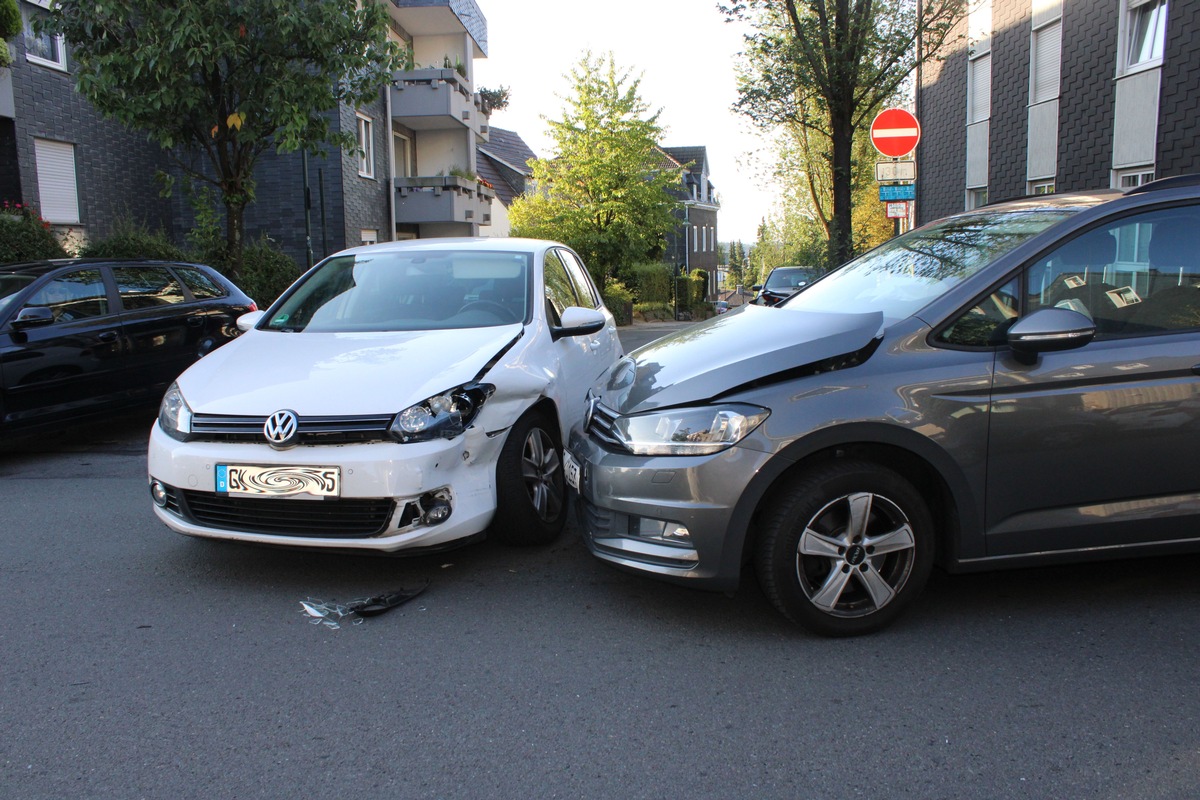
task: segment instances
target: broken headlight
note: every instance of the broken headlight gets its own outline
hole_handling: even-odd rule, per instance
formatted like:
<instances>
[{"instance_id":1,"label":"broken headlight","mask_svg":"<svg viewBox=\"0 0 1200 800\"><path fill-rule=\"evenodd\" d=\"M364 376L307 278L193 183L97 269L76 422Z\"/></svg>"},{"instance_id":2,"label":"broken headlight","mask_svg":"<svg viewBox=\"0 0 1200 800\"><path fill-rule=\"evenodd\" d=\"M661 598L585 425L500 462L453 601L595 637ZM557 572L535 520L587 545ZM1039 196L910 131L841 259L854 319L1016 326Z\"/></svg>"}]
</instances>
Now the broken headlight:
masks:
<instances>
[{"instance_id":1,"label":"broken headlight","mask_svg":"<svg viewBox=\"0 0 1200 800\"><path fill-rule=\"evenodd\" d=\"M431 440L441 438L449 439L458 436L467 429L488 397L494 392L495 387L489 384L470 384L455 388L429 398L398 413L389 427L389 434L397 440L405 443Z\"/></svg>"}]
</instances>

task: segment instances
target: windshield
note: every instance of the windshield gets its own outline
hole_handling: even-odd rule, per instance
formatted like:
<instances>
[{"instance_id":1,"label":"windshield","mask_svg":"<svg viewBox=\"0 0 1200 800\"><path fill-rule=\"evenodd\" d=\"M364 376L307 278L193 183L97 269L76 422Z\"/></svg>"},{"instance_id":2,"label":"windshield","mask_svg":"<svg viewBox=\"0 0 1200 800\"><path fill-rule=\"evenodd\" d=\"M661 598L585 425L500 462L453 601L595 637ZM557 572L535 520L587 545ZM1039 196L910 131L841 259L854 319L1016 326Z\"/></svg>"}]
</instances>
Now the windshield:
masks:
<instances>
[{"instance_id":1,"label":"windshield","mask_svg":"<svg viewBox=\"0 0 1200 800\"><path fill-rule=\"evenodd\" d=\"M956 216L913 231L890 241L839 268L779 307L786 309L859 313L881 311L886 322L893 322L908 317L1019 244L1075 213L1075 209L1058 208L1021 211L994 211Z\"/></svg>"},{"instance_id":2,"label":"windshield","mask_svg":"<svg viewBox=\"0 0 1200 800\"><path fill-rule=\"evenodd\" d=\"M7 309L21 290L36 280L36 276L23 274L7 274L0 277L0 316Z\"/></svg>"},{"instance_id":3,"label":"windshield","mask_svg":"<svg viewBox=\"0 0 1200 800\"><path fill-rule=\"evenodd\" d=\"M424 249L409 251L370 251L330 258L311 272L269 316L266 330L324 332L437 330L496 326L524 322L529 305L532 253Z\"/></svg>"},{"instance_id":4,"label":"windshield","mask_svg":"<svg viewBox=\"0 0 1200 800\"><path fill-rule=\"evenodd\" d=\"M787 268L776 268L770 273L764 285L764 289L777 291L794 290L812 281L817 277L815 268L789 267Z\"/></svg>"}]
</instances>

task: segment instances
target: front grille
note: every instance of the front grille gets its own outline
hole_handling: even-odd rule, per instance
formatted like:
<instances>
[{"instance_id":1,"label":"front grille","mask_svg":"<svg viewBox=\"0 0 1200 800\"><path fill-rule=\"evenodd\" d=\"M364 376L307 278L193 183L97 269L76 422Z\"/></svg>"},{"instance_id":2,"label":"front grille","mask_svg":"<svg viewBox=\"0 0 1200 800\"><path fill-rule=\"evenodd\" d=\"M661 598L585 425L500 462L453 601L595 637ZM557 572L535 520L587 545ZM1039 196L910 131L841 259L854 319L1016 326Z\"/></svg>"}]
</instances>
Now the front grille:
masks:
<instances>
[{"instance_id":1,"label":"front grille","mask_svg":"<svg viewBox=\"0 0 1200 800\"><path fill-rule=\"evenodd\" d=\"M281 498L241 498L206 492L182 490L179 505L179 515L196 523L216 529L267 534L337 538L360 538L378 535L386 530L395 506L394 501L387 498L353 499L341 498L327 498L319 500L305 500Z\"/></svg>"},{"instance_id":2,"label":"front grille","mask_svg":"<svg viewBox=\"0 0 1200 800\"><path fill-rule=\"evenodd\" d=\"M395 441L388 434L388 429L395 415L364 415L360 416L300 416L298 420L298 444L342 444L362 442ZM267 416L251 416L195 414L192 419L192 430L189 439L193 441L236 442L266 442L263 430Z\"/></svg>"},{"instance_id":3,"label":"front grille","mask_svg":"<svg viewBox=\"0 0 1200 800\"><path fill-rule=\"evenodd\" d=\"M593 406L591 416L587 430L590 435L607 445L615 447L622 447L614 427L618 414L612 409L596 401Z\"/></svg>"}]
</instances>

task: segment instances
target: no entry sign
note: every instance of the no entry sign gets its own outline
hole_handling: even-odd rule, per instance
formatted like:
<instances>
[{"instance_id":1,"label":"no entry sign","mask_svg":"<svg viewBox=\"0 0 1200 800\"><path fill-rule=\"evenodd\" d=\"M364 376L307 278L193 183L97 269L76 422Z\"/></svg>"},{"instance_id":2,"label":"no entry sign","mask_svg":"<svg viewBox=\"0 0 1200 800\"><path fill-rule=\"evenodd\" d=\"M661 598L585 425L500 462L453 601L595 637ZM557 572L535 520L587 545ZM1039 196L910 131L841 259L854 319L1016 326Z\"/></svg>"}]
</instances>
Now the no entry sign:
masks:
<instances>
[{"instance_id":1,"label":"no entry sign","mask_svg":"<svg viewBox=\"0 0 1200 800\"><path fill-rule=\"evenodd\" d=\"M892 108L881 111L871 124L870 135L872 144L882 155L892 158L899 158L912 152L920 140L921 132L920 125L913 114L903 109Z\"/></svg>"}]
</instances>

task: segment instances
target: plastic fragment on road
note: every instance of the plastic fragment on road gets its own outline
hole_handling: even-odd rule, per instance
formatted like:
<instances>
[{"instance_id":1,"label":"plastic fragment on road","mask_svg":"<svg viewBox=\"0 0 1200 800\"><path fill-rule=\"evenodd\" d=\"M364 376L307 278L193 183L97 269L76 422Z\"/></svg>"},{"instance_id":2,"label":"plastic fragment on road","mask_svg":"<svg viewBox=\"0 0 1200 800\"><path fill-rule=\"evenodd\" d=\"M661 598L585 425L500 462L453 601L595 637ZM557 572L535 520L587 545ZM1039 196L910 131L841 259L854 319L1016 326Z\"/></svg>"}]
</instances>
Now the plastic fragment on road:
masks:
<instances>
[{"instance_id":1,"label":"plastic fragment on road","mask_svg":"<svg viewBox=\"0 0 1200 800\"><path fill-rule=\"evenodd\" d=\"M343 624L361 625L366 617L379 615L420 595L429 585L427 580L422 586L413 590L402 589L370 597L353 600L344 604L333 601L325 601L309 598L300 602L301 613L305 615L310 623L336 630L341 628Z\"/></svg>"}]
</instances>

